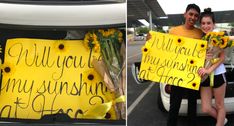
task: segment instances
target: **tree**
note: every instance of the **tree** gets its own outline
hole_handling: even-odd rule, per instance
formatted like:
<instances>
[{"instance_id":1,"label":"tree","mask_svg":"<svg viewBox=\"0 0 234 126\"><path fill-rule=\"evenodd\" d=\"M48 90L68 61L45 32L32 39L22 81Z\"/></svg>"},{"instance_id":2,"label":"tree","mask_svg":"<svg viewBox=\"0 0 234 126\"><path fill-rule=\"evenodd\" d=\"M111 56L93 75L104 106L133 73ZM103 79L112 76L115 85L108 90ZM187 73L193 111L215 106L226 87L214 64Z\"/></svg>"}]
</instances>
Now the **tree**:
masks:
<instances>
[{"instance_id":1,"label":"tree","mask_svg":"<svg viewBox=\"0 0 234 126\"><path fill-rule=\"evenodd\" d=\"M234 22L230 23L227 25L230 26L234 27Z\"/></svg>"},{"instance_id":2,"label":"tree","mask_svg":"<svg viewBox=\"0 0 234 126\"><path fill-rule=\"evenodd\" d=\"M136 33L139 34L147 34L149 32L149 28L147 27L140 27L136 28Z\"/></svg>"},{"instance_id":3,"label":"tree","mask_svg":"<svg viewBox=\"0 0 234 126\"><path fill-rule=\"evenodd\" d=\"M158 26L156 29L157 32L166 33L163 29L162 27Z\"/></svg>"}]
</instances>

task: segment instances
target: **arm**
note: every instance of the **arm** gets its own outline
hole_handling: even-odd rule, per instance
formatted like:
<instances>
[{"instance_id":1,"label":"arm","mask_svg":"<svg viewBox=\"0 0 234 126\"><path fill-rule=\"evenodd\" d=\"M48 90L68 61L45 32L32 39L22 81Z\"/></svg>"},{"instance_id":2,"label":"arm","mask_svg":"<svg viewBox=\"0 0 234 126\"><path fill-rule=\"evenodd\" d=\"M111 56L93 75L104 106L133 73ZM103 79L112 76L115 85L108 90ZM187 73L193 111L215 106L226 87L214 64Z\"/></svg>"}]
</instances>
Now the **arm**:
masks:
<instances>
[{"instance_id":1,"label":"arm","mask_svg":"<svg viewBox=\"0 0 234 126\"><path fill-rule=\"evenodd\" d=\"M147 33L146 40L147 42L150 38L151 40L151 34L149 33Z\"/></svg>"},{"instance_id":2,"label":"arm","mask_svg":"<svg viewBox=\"0 0 234 126\"><path fill-rule=\"evenodd\" d=\"M234 36L229 36L230 41L231 40L234 40Z\"/></svg>"},{"instance_id":3,"label":"arm","mask_svg":"<svg viewBox=\"0 0 234 126\"><path fill-rule=\"evenodd\" d=\"M218 61L208 68L202 68L198 70L198 74L201 76L204 76L205 74L209 74L213 72L219 65L223 63L225 59L225 54L223 49L219 55L219 60Z\"/></svg>"}]
</instances>

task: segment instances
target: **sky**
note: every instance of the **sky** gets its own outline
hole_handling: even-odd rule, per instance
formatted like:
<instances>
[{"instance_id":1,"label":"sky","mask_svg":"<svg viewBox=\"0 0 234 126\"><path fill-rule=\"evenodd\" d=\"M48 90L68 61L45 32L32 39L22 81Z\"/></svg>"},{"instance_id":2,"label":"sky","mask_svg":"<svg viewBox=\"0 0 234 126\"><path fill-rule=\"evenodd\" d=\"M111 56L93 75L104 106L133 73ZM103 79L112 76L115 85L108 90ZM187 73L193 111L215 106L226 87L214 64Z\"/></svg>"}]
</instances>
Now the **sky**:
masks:
<instances>
[{"instance_id":1,"label":"sky","mask_svg":"<svg viewBox=\"0 0 234 126\"><path fill-rule=\"evenodd\" d=\"M212 10L213 11L219 11L230 10L234 10L233 0L157 0L162 8L166 14L182 14L184 13L186 8L188 4L194 3L198 5L202 11L206 8L210 7Z\"/></svg>"}]
</instances>

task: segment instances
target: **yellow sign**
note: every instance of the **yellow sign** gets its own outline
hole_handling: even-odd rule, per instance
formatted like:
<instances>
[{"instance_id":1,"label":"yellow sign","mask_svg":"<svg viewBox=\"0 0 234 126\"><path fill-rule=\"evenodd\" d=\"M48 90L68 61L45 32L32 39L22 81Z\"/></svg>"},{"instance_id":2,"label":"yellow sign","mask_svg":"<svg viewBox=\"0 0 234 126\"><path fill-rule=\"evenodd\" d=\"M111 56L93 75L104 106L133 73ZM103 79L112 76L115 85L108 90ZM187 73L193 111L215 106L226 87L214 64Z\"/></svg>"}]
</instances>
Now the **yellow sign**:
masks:
<instances>
[{"instance_id":1,"label":"yellow sign","mask_svg":"<svg viewBox=\"0 0 234 126\"><path fill-rule=\"evenodd\" d=\"M88 111L97 105L115 100L112 98L113 94L108 91L102 79L94 69L91 63L93 56L94 56L100 59L100 54L92 51L85 48L82 40L55 40L33 39L20 39L12 39L8 40L6 45L4 63L2 67L3 71L2 76L2 82L0 96L0 118L31 119L39 119L43 116L49 114L63 113L67 114L72 118L87 118L83 115L90 112ZM115 119L116 117L114 109L109 110L110 119Z\"/></svg>"},{"instance_id":2,"label":"yellow sign","mask_svg":"<svg viewBox=\"0 0 234 126\"><path fill-rule=\"evenodd\" d=\"M155 32L151 32L152 38L148 41L147 41L145 45L142 49L142 58L140 71L139 78L150 80L157 82L165 83L192 89L197 90L199 89L201 79L197 72L199 68L203 67L205 58L207 42L205 41L194 39L183 37Z\"/></svg>"}]
</instances>

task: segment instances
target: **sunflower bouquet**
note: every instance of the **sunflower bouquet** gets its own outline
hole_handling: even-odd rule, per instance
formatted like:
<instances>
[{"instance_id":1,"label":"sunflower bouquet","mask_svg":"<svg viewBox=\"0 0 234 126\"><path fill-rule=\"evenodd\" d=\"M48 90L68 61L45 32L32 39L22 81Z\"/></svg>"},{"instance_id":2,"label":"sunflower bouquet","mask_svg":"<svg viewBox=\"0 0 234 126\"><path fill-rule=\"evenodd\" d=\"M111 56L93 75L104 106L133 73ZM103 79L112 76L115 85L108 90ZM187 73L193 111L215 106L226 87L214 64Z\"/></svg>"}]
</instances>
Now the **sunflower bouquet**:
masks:
<instances>
[{"instance_id":1,"label":"sunflower bouquet","mask_svg":"<svg viewBox=\"0 0 234 126\"><path fill-rule=\"evenodd\" d=\"M117 29L100 29L90 32L88 32L85 36L84 40L85 46L86 47L94 51L95 52L100 52L103 59L99 60L95 58L94 58L92 63L97 72L102 76L105 83L107 87L110 91L114 93L115 97L114 99L118 99L120 97L125 95L125 83L126 78L125 65L125 45L123 42L123 36L122 32ZM125 114L126 116L125 110L126 110L125 106L125 102L124 102L120 100L122 102L115 102L115 108L118 120L119 119L125 119Z\"/></svg>"},{"instance_id":2,"label":"sunflower bouquet","mask_svg":"<svg viewBox=\"0 0 234 126\"><path fill-rule=\"evenodd\" d=\"M207 52L213 54L212 58L210 59L206 59L205 64L205 68L210 67L210 66L218 61L219 61L219 55L222 50L228 47L230 47L234 46L234 42L233 41L229 39L229 36L225 36L224 33L225 32L211 32L207 33L204 37L203 35L202 40L206 40L208 43ZM208 75L202 78L202 83L208 76ZM214 77L209 77L212 78ZM212 76L211 74L210 76ZM211 82L212 83L212 79ZM212 84L210 85L212 86Z\"/></svg>"}]
</instances>

